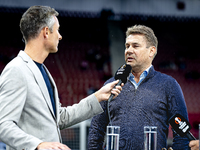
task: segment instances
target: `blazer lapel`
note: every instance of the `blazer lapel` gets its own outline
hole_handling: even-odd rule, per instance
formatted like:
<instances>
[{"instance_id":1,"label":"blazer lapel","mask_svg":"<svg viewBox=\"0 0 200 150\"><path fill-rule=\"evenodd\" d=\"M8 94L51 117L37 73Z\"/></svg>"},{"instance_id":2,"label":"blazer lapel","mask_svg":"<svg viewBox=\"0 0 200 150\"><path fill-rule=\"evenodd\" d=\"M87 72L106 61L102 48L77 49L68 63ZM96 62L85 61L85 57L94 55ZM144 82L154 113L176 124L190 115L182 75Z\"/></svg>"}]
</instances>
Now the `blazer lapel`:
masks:
<instances>
[{"instance_id":1,"label":"blazer lapel","mask_svg":"<svg viewBox=\"0 0 200 150\"><path fill-rule=\"evenodd\" d=\"M54 119L56 119L56 118L54 114L53 108L51 102L48 90L45 82L41 73L39 69L35 63L33 61L24 51L20 51L19 55L17 56L20 56L27 64L27 65L32 72L36 81L36 82L40 88L41 91L48 106Z\"/></svg>"}]
</instances>

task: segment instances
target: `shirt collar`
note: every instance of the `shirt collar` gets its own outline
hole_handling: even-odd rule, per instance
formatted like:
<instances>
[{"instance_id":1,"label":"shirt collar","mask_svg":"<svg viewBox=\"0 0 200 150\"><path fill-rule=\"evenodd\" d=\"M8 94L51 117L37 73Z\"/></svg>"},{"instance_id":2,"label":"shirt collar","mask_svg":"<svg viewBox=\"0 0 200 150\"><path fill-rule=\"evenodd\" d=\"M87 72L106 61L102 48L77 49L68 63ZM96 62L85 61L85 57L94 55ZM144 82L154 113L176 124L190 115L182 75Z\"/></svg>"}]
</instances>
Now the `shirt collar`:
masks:
<instances>
[{"instance_id":1,"label":"shirt collar","mask_svg":"<svg viewBox=\"0 0 200 150\"><path fill-rule=\"evenodd\" d=\"M139 76L142 77L140 76L145 76L146 77L149 72L149 71L152 66L151 64L147 69L143 71L143 73ZM131 73L130 72L130 77L132 74L133 78L135 76Z\"/></svg>"},{"instance_id":2,"label":"shirt collar","mask_svg":"<svg viewBox=\"0 0 200 150\"><path fill-rule=\"evenodd\" d=\"M147 72L148 75L150 69L152 66L151 64L145 71Z\"/></svg>"},{"instance_id":3,"label":"shirt collar","mask_svg":"<svg viewBox=\"0 0 200 150\"><path fill-rule=\"evenodd\" d=\"M135 88L137 88L141 82L145 79L148 74L150 69L152 66L151 64L147 69L143 71L144 72L140 75L140 79L138 83L135 82L134 78L135 78L133 74L131 73L130 72L129 80L134 84Z\"/></svg>"}]
</instances>

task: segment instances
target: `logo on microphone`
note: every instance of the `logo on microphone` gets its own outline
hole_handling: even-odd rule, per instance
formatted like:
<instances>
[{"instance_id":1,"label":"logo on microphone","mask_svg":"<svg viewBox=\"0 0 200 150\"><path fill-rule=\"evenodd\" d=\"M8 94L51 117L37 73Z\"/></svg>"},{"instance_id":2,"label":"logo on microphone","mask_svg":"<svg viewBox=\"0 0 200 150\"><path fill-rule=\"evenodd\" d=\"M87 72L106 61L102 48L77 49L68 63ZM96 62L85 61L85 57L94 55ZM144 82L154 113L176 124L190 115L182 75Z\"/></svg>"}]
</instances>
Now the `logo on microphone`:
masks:
<instances>
[{"instance_id":1,"label":"logo on microphone","mask_svg":"<svg viewBox=\"0 0 200 150\"><path fill-rule=\"evenodd\" d=\"M175 123L178 124L179 124L179 129L181 129L185 134L186 132L189 128L189 126L185 123L187 122L182 122L180 117L175 117Z\"/></svg>"},{"instance_id":2,"label":"logo on microphone","mask_svg":"<svg viewBox=\"0 0 200 150\"><path fill-rule=\"evenodd\" d=\"M122 74L123 74L124 71L126 67L126 64L125 64L121 66L119 70L118 68L117 75Z\"/></svg>"},{"instance_id":3,"label":"logo on microphone","mask_svg":"<svg viewBox=\"0 0 200 150\"><path fill-rule=\"evenodd\" d=\"M127 64L122 65L116 72L115 75L114 79L115 77L115 80L119 79L119 80L123 81L121 82L125 84L127 81L127 79L131 71L131 66Z\"/></svg>"},{"instance_id":4,"label":"logo on microphone","mask_svg":"<svg viewBox=\"0 0 200 150\"><path fill-rule=\"evenodd\" d=\"M126 68L126 64L125 64L120 67L122 68Z\"/></svg>"},{"instance_id":5,"label":"logo on microphone","mask_svg":"<svg viewBox=\"0 0 200 150\"><path fill-rule=\"evenodd\" d=\"M183 116L179 114L176 114L172 117L171 117L170 121L169 119L170 124L174 130L175 131L181 136L183 137L188 131L189 133L190 128L191 130L191 126L190 124Z\"/></svg>"},{"instance_id":6,"label":"logo on microphone","mask_svg":"<svg viewBox=\"0 0 200 150\"><path fill-rule=\"evenodd\" d=\"M181 122L181 118L180 117L176 117L175 120L175 121L176 124L180 124Z\"/></svg>"}]
</instances>

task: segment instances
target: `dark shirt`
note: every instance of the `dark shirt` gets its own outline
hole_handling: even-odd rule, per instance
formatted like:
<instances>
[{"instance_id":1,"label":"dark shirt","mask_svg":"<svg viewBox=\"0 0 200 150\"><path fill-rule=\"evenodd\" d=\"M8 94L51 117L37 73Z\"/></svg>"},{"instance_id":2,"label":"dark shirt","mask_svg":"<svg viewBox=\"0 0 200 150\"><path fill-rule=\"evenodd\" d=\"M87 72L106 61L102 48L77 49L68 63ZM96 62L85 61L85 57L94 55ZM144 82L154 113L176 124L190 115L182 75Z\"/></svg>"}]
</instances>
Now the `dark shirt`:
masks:
<instances>
[{"instance_id":1,"label":"dark shirt","mask_svg":"<svg viewBox=\"0 0 200 150\"><path fill-rule=\"evenodd\" d=\"M41 64L37 62L34 61L40 70L42 74L46 84L50 97L51 101L55 116L56 116L56 111L55 102L53 88L48 75L47 74L44 68L43 64Z\"/></svg>"},{"instance_id":2,"label":"dark shirt","mask_svg":"<svg viewBox=\"0 0 200 150\"><path fill-rule=\"evenodd\" d=\"M178 113L188 120L187 110L182 91L179 85L173 77L163 74L154 70L153 66L152 66L147 76L136 89L133 84L129 81L125 84L121 92L118 97L113 100L109 103L109 111L111 119L112 125L120 126L119 150L140 150L144 149L144 126L157 126L157 149L160 150L167 147L167 141L169 125L169 120L172 116L174 114ZM88 148L90 150L101 150L103 146L106 127L109 123L107 107L108 101L102 101L101 104L105 112L96 116L92 118L91 126L89 131ZM189 142L187 138L183 138L174 133L173 146L173 150L187 150ZM110 78L105 84L112 82L115 78Z\"/></svg>"}]
</instances>

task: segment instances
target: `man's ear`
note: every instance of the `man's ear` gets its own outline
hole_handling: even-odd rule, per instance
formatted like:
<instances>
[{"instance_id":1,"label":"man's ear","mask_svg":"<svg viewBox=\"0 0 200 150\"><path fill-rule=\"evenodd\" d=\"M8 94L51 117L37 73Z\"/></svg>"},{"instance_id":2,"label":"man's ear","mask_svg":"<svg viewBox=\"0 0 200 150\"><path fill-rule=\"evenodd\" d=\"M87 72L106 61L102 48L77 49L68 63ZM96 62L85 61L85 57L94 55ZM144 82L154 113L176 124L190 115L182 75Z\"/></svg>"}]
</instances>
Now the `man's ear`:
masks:
<instances>
[{"instance_id":1,"label":"man's ear","mask_svg":"<svg viewBox=\"0 0 200 150\"><path fill-rule=\"evenodd\" d=\"M49 28L48 27L44 27L42 31L43 32L43 36L44 38L48 38L49 32Z\"/></svg>"},{"instance_id":2,"label":"man's ear","mask_svg":"<svg viewBox=\"0 0 200 150\"><path fill-rule=\"evenodd\" d=\"M151 58L155 56L156 52L157 51L155 46L151 46L150 48L150 52L149 57L151 57Z\"/></svg>"}]
</instances>

